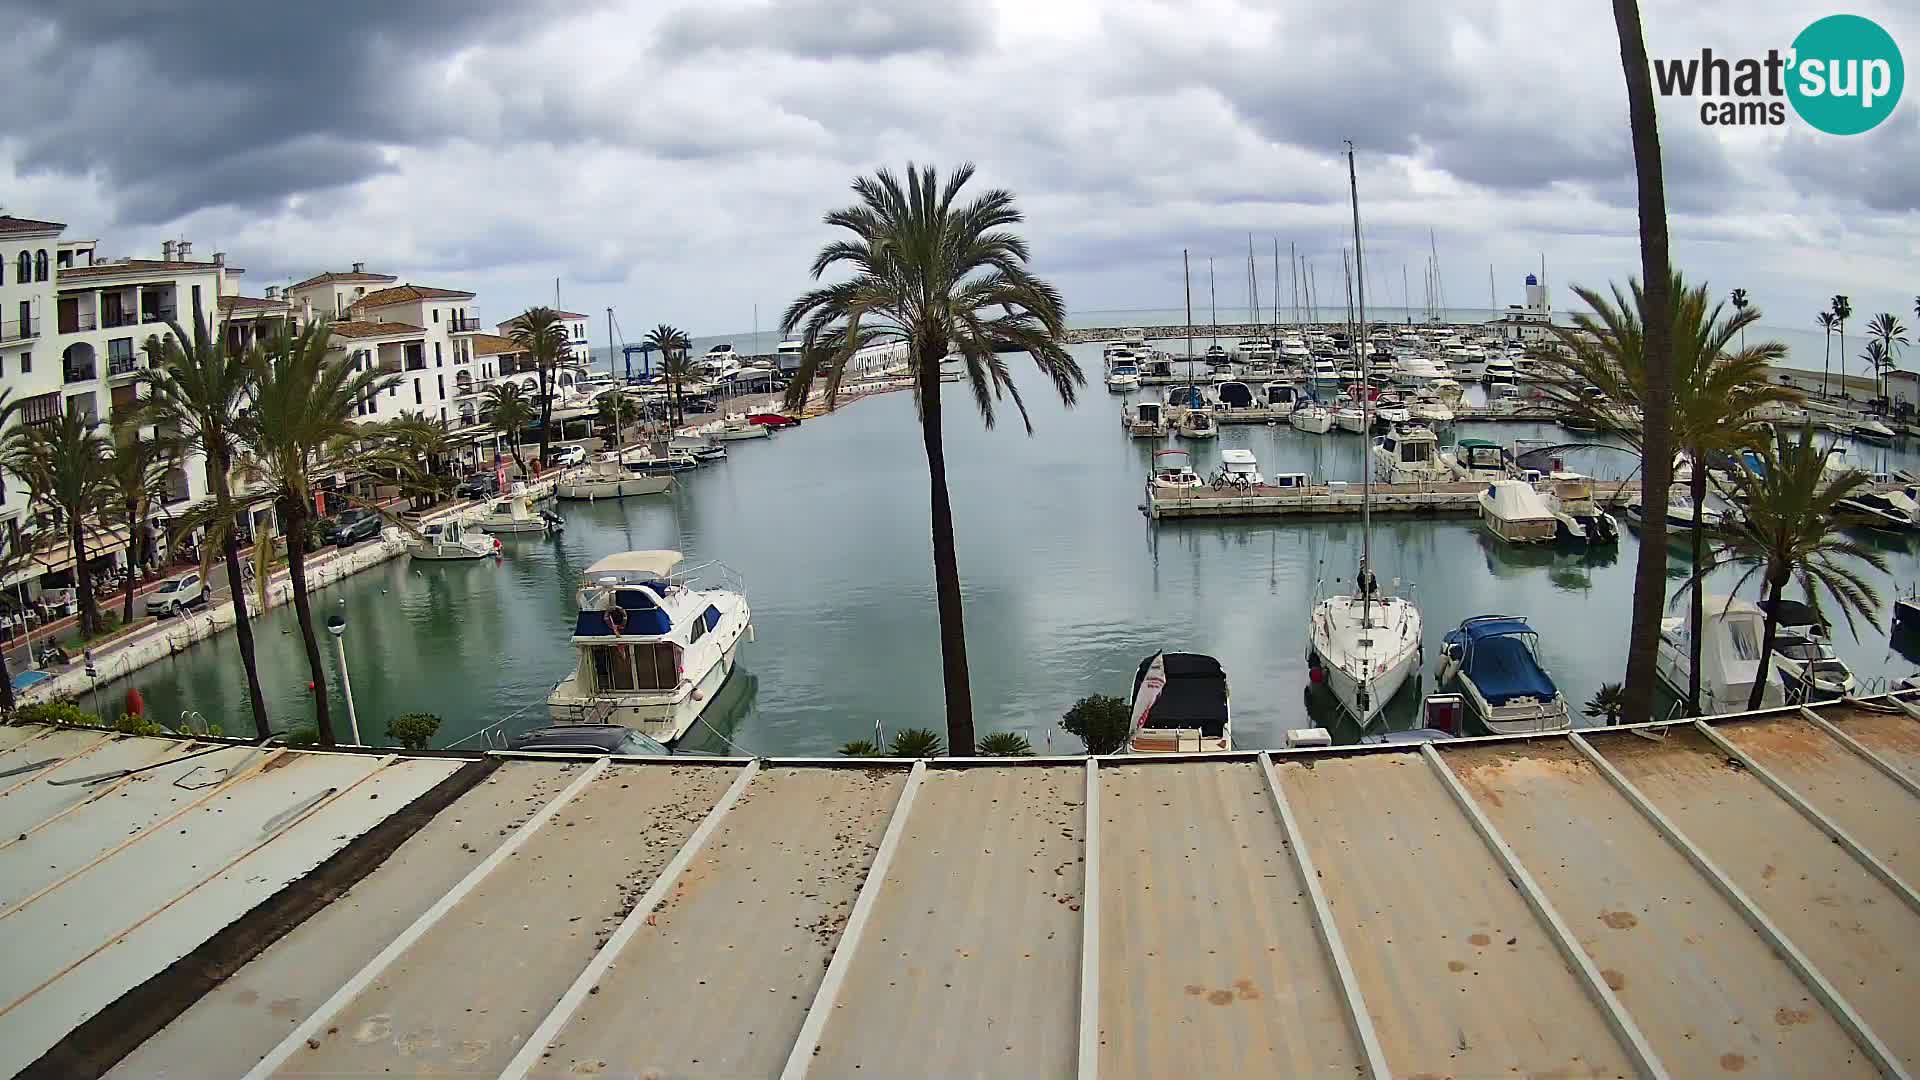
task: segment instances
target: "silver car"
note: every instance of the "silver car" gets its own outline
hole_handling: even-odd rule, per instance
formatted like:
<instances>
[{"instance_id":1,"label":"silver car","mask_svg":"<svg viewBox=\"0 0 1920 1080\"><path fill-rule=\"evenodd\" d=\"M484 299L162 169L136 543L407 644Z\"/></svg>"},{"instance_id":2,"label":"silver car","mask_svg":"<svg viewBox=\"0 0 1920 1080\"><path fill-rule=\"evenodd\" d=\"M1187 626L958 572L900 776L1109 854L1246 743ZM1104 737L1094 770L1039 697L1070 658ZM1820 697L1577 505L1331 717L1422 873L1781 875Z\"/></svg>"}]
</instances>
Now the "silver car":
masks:
<instances>
[{"instance_id":1,"label":"silver car","mask_svg":"<svg viewBox=\"0 0 1920 1080\"><path fill-rule=\"evenodd\" d=\"M144 598L144 612L152 616L165 617L178 614L190 608L204 603L207 598L205 583L200 573L195 571L168 580Z\"/></svg>"}]
</instances>

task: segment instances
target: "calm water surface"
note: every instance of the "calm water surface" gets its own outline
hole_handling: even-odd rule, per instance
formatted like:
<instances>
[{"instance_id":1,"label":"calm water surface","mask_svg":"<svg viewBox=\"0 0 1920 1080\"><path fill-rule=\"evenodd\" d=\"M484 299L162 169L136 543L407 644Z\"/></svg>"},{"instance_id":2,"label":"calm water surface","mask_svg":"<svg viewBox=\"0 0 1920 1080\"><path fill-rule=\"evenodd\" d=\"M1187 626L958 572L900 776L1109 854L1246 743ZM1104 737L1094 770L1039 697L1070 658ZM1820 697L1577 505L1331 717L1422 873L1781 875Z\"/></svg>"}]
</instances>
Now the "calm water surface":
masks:
<instances>
[{"instance_id":1,"label":"calm water surface","mask_svg":"<svg viewBox=\"0 0 1920 1080\"><path fill-rule=\"evenodd\" d=\"M891 393L762 441L729 445L730 461L686 475L673 496L559 506L569 525L559 539L505 538L506 558L467 564L414 564L400 558L322 591L317 610L347 614L350 673L365 737L379 739L392 716L417 709L445 717L439 745L506 718L514 730L539 720L546 691L572 668L573 589L580 570L611 551L678 547L694 562L721 559L744 575L758 635L693 744L779 754L829 753L842 742L909 725L941 726L942 694L927 522L926 473L911 396ZM1036 433L1027 438L1010 408L990 432L964 408L949 410L948 446L978 730L1022 730L1038 748L1079 751L1078 741L1055 729L1062 710L1088 692L1126 696L1139 658L1161 647L1216 654L1230 673L1238 744L1278 746L1284 729L1332 720L1305 692L1306 617L1317 594L1354 570L1361 538L1357 520L1148 523L1138 509L1152 446L1127 439L1117 426L1121 400L1095 383L1072 411L1029 389ZM1630 531L1615 552L1585 556L1493 542L1470 518L1381 518L1374 529L1377 576L1412 589L1425 614L1429 689L1440 636L1467 615L1513 611L1533 620L1548 667L1575 708L1623 670L1635 552ZM228 634L133 675L156 716L197 709L232 733L248 728L238 655ZM1318 478L1359 479L1362 440L1348 435L1306 436L1283 426L1228 426L1216 445L1189 445L1207 474L1225 446L1254 449L1264 471L1306 470ZM277 723L310 715L305 662L289 607L257 622L264 688ZM1885 634L1864 629L1857 643L1840 628L1837 646L1864 682L1913 672L1920 661L1891 651ZM1879 579L1883 595L1920 579L1920 541L1865 534L1892 561L1893 579ZM1601 476L1628 475L1636 464L1624 453L1588 449L1569 454L1571 466ZM1457 435L1552 441L1571 437L1551 425L1462 426ZM1863 463L1913 466L1920 455L1859 447ZM1417 697L1403 693L1393 714L1397 727L1412 723ZM330 691L343 732L344 710L329 648ZM1098 368L1098 348L1076 348L1091 379ZM1686 576L1685 551L1675 546L1671 578Z\"/></svg>"}]
</instances>

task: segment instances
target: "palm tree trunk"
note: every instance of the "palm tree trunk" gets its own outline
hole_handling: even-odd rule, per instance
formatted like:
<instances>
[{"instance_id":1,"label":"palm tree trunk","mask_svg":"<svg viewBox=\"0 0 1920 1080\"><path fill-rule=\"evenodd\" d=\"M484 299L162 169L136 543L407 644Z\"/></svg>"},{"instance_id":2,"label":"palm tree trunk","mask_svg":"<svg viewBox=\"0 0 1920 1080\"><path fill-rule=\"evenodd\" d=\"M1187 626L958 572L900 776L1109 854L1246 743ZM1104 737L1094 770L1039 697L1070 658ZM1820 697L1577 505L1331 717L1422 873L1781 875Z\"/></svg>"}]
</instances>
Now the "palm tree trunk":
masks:
<instances>
[{"instance_id":1,"label":"palm tree trunk","mask_svg":"<svg viewBox=\"0 0 1920 1080\"><path fill-rule=\"evenodd\" d=\"M1648 309L1644 329L1645 369L1643 460L1643 524L1638 555L1632 609L1633 615L1624 693L1626 722L1643 722L1651 717L1655 685L1661 614L1665 603L1666 517L1672 466L1671 403L1671 273L1660 144L1646 49L1636 0L1614 0L1613 7L1630 107L1629 114L1635 160L1644 294Z\"/></svg>"},{"instance_id":2,"label":"palm tree trunk","mask_svg":"<svg viewBox=\"0 0 1920 1080\"><path fill-rule=\"evenodd\" d=\"M539 444L539 459L544 463L547 459L551 439L552 397L551 381L552 373L550 364L541 363L539 372L542 397L541 404L541 428Z\"/></svg>"},{"instance_id":3,"label":"palm tree trunk","mask_svg":"<svg viewBox=\"0 0 1920 1080\"><path fill-rule=\"evenodd\" d=\"M1828 375L1831 363L1832 341L1832 332L1830 328L1823 332L1824 343L1822 388L1821 393L1823 398L1828 395Z\"/></svg>"},{"instance_id":4,"label":"palm tree trunk","mask_svg":"<svg viewBox=\"0 0 1920 1080\"><path fill-rule=\"evenodd\" d=\"M127 570L124 588L122 625L131 625L133 618L136 572L141 560L139 534L142 508L135 502L128 502L125 507L127 527Z\"/></svg>"},{"instance_id":5,"label":"palm tree trunk","mask_svg":"<svg viewBox=\"0 0 1920 1080\"><path fill-rule=\"evenodd\" d=\"M1705 546L1703 531L1704 500L1707 492L1707 478L1702 456L1696 453L1692 464L1691 493L1693 502L1690 539L1692 564L1695 576L1690 598L1690 669L1688 687L1689 715L1701 715L1701 672L1703 645L1704 603L1703 585L1699 577Z\"/></svg>"},{"instance_id":6,"label":"palm tree trunk","mask_svg":"<svg viewBox=\"0 0 1920 1080\"><path fill-rule=\"evenodd\" d=\"M330 705L326 677L313 621L310 599L307 594L306 569L307 505L303 499L293 498L284 501L282 516L287 525L288 564L294 604L310 671L310 678L313 686L315 725L319 741L323 745L334 745L336 741L330 722Z\"/></svg>"},{"instance_id":7,"label":"palm tree trunk","mask_svg":"<svg viewBox=\"0 0 1920 1080\"><path fill-rule=\"evenodd\" d=\"M226 508L228 517L221 532L223 554L234 612L236 638L248 686L249 702L255 725L257 738L264 739L272 734L261 688L250 615L245 596L245 583L239 553L239 542L232 523L232 500L227 478L227 460L224 454L210 454L208 464L210 487L218 503Z\"/></svg>"},{"instance_id":8,"label":"palm tree trunk","mask_svg":"<svg viewBox=\"0 0 1920 1080\"><path fill-rule=\"evenodd\" d=\"M75 576L79 607L79 629L82 640L89 639L99 633L101 628L97 601L93 595L92 578L84 542L84 526L78 514L69 514L69 539L75 562Z\"/></svg>"},{"instance_id":9,"label":"palm tree trunk","mask_svg":"<svg viewBox=\"0 0 1920 1080\"><path fill-rule=\"evenodd\" d=\"M954 756L972 756L974 747L974 731L959 574L944 456L939 371L941 355L923 356L920 370L922 430L929 468L931 493L931 529L937 605L940 630L949 753Z\"/></svg>"},{"instance_id":10,"label":"palm tree trunk","mask_svg":"<svg viewBox=\"0 0 1920 1080\"><path fill-rule=\"evenodd\" d=\"M17 703L11 680L10 666L6 658L6 648L0 648L0 713L11 714L17 707Z\"/></svg>"},{"instance_id":11,"label":"palm tree trunk","mask_svg":"<svg viewBox=\"0 0 1920 1080\"><path fill-rule=\"evenodd\" d=\"M1771 661L1775 645L1777 626L1777 613L1788 578L1783 574L1769 581L1769 594L1771 602L1765 615L1758 671L1745 708L1750 711L1759 709L1772 678Z\"/></svg>"}]
</instances>

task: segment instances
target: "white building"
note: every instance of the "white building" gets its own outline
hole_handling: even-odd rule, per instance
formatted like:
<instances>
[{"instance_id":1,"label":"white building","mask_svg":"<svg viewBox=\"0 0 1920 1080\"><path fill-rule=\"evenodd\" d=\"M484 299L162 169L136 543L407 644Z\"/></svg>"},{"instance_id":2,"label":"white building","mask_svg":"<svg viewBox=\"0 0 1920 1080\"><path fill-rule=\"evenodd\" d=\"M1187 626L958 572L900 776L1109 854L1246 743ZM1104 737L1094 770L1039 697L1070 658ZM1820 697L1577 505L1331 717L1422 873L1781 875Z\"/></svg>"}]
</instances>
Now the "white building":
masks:
<instances>
[{"instance_id":1,"label":"white building","mask_svg":"<svg viewBox=\"0 0 1920 1080\"><path fill-rule=\"evenodd\" d=\"M563 355L572 363L584 369L591 369L591 347L587 336L590 317L584 314L556 309L555 314L561 320L567 335L567 344ZM509 320L495 325L499 337L511 337L513 330L513 321Z\"/></svg>"},{"instance_id":2,"label":"white building","mask_svg":"<svg viewBox=\"0 0 1920 1080\"><path fill-rule=\"evenodd\" d=\"M1499 332L1506 341L1532 342L1549 340L1553 337L1550 296L1547 287L1533 274L1527 274L1525 281L1525 305L1509 305L1502 317L1489 322L1486 326Z\"/></svg>"},{"instance_id":3,"label":"white building","mask_svg":"<svg viewBox=\"0 0 1920 1080\"><path fill-rule=\"evenodd\" d=\"M369 365L400 376L399 383L363 401L361 417L374 423L413 411L458 427L462 426L459 374L465 372L472 381L472 340L481 328L471 309L472 292L409 284L393 285L393 275L368 274L358 262L349 273L327 272L290 287L287 295L294 318L303 322L319 316L334 319L332 334L335 345L346 351L357 366Z\"/></svg>"}]
</instances>

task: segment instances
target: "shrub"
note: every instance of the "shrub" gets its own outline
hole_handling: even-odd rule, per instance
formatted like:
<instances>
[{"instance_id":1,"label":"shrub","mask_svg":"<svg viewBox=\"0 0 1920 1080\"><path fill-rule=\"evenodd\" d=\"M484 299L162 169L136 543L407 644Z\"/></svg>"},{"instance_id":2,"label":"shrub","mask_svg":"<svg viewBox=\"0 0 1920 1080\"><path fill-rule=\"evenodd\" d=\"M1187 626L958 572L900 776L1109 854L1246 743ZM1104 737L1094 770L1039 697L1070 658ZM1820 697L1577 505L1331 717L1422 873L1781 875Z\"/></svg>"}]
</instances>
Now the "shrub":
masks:
<instances>
[{"instance_id":1,"label":"shrub","mask_svg":"<svg viewBox=\"0 0 1920 1080\"><path fill-rule=\"evenodd\" d=\"M96 727L105 726L99 716L82 710L78 705L70 701L55 701L21 706L14 713L14 723L57 723Z\"/></svg>"},{"instance_id":2,"label":"shrub","mask_svg":"<svg viewBox=\"0 0 1920 1080\"><path fill-rule=\"evenodd\" d=\"M882 749L871 741L862 739L849 742L842 745L838 751L841 756L852 757L877 757L884 756Z\"/></svg>"},{"instance_id":3,"label":"shrub","mask_svg":"<svg viewBox=\"0 0 1920 1080\"><path fill-rule=\"evenodd\" d=\"M116 730L122 733L133 735L156 736L169 734L168 730L162 725L155 721L129 713L123 713L114 725Z\"/></svg>"},{"instance_id":4,"label":"shrub","mask_svg":"<svg viewBox=\"0 0 1920 1080\"><path fill-rule=\"evenodd\" d=\"M1586 716L1603 720L1608 725L1614 725L1619 723L1626 706L1623 685L1619 683L1604 683L1584 706L1583 711Z\"/></svg>"},{"instance_id":5,"label":"shrub","mask_svg":"<svg viewBox=\"0 0 1920 1080\"><path fill-rule=\"evenodd\" d=\"M1063 716L1062 728L1082 740L1090 754L1110 754L1119 751L1126 741L1131 723L1131 706L1125 701L1117 697L1095 694L1079 699Z\"/></svg>"},{"instance_id":6,"label":"shrub","mask_svg":"<svg viewBox=\"0 0 1920 1080\"><path fill-rule=\"evenodd\" d=\"M907 728L896 732L890 742L889 751L890 756L909 758L926 758L940 756L945 750L942 736L936 732L926 728Z\"/></svg>"},{"instance_id":7,"label":"shrub","mask_svg":"<svg viewBox=\"0 0 1920 1080\"><path fill-rule=\"evenodd\" d=\"M985 757L1033 757L1033 750L1027 736L1017 732L995 732L978 739L976 746L978 755Z\"/></svg>"},{"instance_id":8,"label":"shrub","mask_svg":"<svg viewBox=\"0 0 1920 1080\"><path fill-rule=\"evenodd\" d=\"M316 725L310 722L306 722L295 726L287 730L284 742L286 746L298 748L316 746L319 738Z\"/></svg>"},{"instance_id":9,"label":"shrub","mask_svg":"<svg viewBox=\"0 0 1920 1080\"><path fill-rule=\"evenodd\" d=\"M388 725L388 736L404 749L417 750L427 749L442 723L441 718L434 714L423 712L411 712L399 716Z\"/></svg>"}]
</instances>

